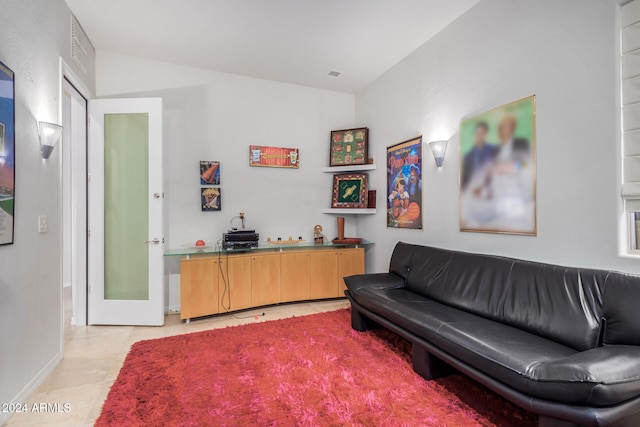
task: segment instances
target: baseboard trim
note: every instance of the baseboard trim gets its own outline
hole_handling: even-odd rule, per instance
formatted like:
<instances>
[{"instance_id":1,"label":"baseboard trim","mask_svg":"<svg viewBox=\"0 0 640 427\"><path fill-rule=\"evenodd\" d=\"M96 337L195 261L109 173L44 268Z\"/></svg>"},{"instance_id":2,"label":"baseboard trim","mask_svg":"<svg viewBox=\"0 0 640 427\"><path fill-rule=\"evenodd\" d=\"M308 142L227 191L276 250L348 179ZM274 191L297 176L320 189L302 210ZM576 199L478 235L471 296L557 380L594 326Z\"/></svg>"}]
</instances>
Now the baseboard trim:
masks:
<instances>
[{"instance_id":1,"label":"baseboard trim","mask_svg":"<svg viewBox=\"0 0 640 427\"><path fill-rule=\"evenodd\" d=\"M23 404L55 368L63 358L63 352L59 351L27 384L14 398L10 403L13 404ZM8 422L12 415L11 413L4 413L0 412L0 426Z\"/></svg>"},{"instance_id":2,"label":"baseboard trim","mask_svg":"<svg viewBox=\"0 0 640 427\"><path fill-rule=\"evenodd\" d=\"M180 313L180 306L172 306L168 307L165 307L165 314L176 314Z\"/></svg>"}]
</instances>

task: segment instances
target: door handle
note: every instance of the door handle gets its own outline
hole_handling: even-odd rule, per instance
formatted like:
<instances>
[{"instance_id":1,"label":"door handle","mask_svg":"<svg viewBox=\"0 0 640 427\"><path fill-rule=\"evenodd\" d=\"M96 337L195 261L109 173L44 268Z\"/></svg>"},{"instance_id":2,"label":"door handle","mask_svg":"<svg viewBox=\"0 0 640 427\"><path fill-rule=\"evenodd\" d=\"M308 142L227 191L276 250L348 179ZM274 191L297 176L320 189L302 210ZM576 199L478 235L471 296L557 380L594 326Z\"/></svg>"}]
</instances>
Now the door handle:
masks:
<instances>
[{"instance_id":1,"label":"door handle","mask_svg":"<svg viewBox=\"0 0 640 427\"><path fill-rule=\"evenodd\" d=\"M143 241L143 244L152 244L156 245L160 243L160 239L156 238L152 239L154 240L149 240Z\"/></svg>"}]
</instances>

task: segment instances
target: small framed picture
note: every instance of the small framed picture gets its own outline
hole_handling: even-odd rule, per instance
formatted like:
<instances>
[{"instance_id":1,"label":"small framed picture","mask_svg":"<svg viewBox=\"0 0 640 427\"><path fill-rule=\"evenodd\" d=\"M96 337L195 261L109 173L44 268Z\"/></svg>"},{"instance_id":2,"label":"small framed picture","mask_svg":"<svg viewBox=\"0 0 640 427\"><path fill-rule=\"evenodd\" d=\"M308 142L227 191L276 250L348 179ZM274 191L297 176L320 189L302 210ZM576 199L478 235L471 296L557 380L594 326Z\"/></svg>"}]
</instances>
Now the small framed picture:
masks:
<instances>
[{"instance_id":1,"label":"small framed picture","mask_svg":"<svg viewBox=\"0 0 640 427\"><path fill-rule=\"evenodd\" d=\"M255 167L271 167L278 168L299 169L299 149L295 148L270 147L266 146L260 146L250 145L250 166Z\"/></svg>"},{"instance_id":2,"label":"small framed picture","mask_svg":"<svg viewBox=\"0 0 640 427\"><path fill-rule=\"evenodd\" d=\"M331 131L330 146L330 166L364 165L368 163L368 127L360 128Z\"/></svg>"},{"instance_id":3,"label":"small framed picture","mask_svg":"<svg viewBox=\"0 0 640 427\"><path fill-rule=\"evenodd\" d=\"M201 209L203 212L214 211L221 211L221 188L210 188L201 188Z\"/></svg>"},{"instance_id":4,"label":"small framed picture","mask_svg":"<svg viewBox=\"0 0 640 427\"><path fill-rule=\"evenodd\" d=\"M365 173L350 173L348 174L338 174L334 175L332 199L332 208L366 208L368 204L368 175Z\"/></svg>"},{"instance_id":5,"label":"small framed picture","mask_svg":"<svg viewBox=\"0 0 640 427\"><path fill-rule=\"evenodd\" d=\"M200 161L200 185L220 185L220 162L216 161Z\"/></svg>"}]
</instances>

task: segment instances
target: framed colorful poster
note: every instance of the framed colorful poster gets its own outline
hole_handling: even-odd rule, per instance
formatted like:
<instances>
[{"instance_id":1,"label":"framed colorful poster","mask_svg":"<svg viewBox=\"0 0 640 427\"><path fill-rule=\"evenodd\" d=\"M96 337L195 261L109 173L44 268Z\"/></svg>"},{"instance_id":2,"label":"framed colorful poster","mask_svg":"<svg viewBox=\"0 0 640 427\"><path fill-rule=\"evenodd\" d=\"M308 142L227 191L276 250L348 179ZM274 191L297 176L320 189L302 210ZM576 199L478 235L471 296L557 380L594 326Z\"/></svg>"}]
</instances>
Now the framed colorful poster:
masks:
<instances>
[{"instance_id":1,"label":"framed colorful poster","mask_svg":"<svg viewBox=\"0 0 640 427\"><path fill-rule=\"evenodd\" d=\"M353 173L349 174L338 174L334 175L334 179L332 197L332 208L366 208L368 203L368 175L365 173Z\"/></svg>"},{"instance_id":2,"label":"framed colorful poster","mask_svg":"<svg viewBox=\"0 0 640 427\"><path fill-rule=\"evenodd\" d=\"M216 161L200 161L200 185L220 185L220 162Z\"/></svg>"},{"instance_id":3,"label":"framed colorful poster","mask_svg":"<svg viewBox=\"0 0 640 427\"><path fill-rule=\"evenodd\" d=\"M0 62L0 245L12 244L14 240L15 196L15 97L14 72Z\"/></svg>"},{"instance_id":4,"label":"framed colorful poster","mask_svg":"<svg viewBox=\"0 0 640 427\"><path fill-rule=\"evenodd\" d=\"M462 120L460 127L460 178L459 182L460 216L460 231L529 235L537 235L536 216L536 145L535 96L531 96Z\"/></svg>"},{"instance_id":5,"label":"framed colorful poster","mask_svg":"<svg viewBox=\"0 0 640 427\"><path fill-rule=\"evenodd\" d=\"M276 147L256 146L252 145L250 148L250 166L267 167L286 168L299 169L299 149L295 148L284 148Z\"/></svg>"},{"instance_id":6,"label":"framed colorful poster","mask_svg":"<svg viewBox=\"0 0 640 427\"><path fill-rule=\"evenodd\" d=\"M387 150L387 227L394 228L404 228L421 230L423 226L423 218L422 209L423 205L422 188L422 137L420 136L386 148Z\"/></svg>"},{"instance_id":7,"label":"framed colorful poster","mask_svg":"<svg viewBox=\"0 0 640 427\"><path fill-rule=\"evenodd\" d=\"M203 212L214 211L221 211L221 188L201 188L201 209Z\"/></svg>"},{"instance_id":8,"label":"framed colorful poster","mask_svg":"<svg viewBox=\"0 0 640 427\"><path fill-rule=\"evenodd\" d=\"M330 141L330 166L362 165L368 163L368 128L360 128L332 131Z\"/></svg>"}]
</instances>

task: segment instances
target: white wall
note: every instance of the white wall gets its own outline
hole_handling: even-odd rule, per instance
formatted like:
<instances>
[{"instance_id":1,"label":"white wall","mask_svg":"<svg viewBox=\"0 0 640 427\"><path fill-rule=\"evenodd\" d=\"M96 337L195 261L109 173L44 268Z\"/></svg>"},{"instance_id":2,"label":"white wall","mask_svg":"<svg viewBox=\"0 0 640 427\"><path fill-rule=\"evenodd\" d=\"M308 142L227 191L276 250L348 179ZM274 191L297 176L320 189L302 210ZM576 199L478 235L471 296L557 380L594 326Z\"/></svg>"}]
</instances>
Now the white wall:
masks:
<instances>
[{"instance_id":1,"label":"white wall","mask_svg":"<svg viewBox=\"0 0 640 427\"><path fill-rule=\"evenodd\" d=\"M619 194L617 160L616 47L615 0L581 0L483 0L431 40L398 64L356 97L356 122L371 127L376 142L371 148L374 158L384 158L386 146L423 133L425 141L450 138L443 171L437 172L429 147L425 145L424 188L425 232L385 229L385 212L381 209L375 217L361 218L358 227L361 234L376 242L367 259L369 271L386 271L393 246L399 240L468 251L473 251L569 265L619 269L630 272L640 272L640 261L618 257L617 235ZM460 119L532 94L537 94L538 237L526 237L458 232L458 128ZM372 174L372 186L383 189L386 181L385 170L380 168Z\"/></svg>"},{"instance_id":2,"label":"white wall","mask_svg":"<svg viewBox=\"0 0 640 427\"><path fill-rule=\"evenodd\" d=\"M228 228L230 219L241 211L246 213L248 227L257 229L262 239L293 236L311 240L314 224L322 224L330 239L336 236L335 217L320 213L322 208L329 207L331 194L331 175L320 173L320 168L328 164L330 130L354 126L354 95L333 92L227 74L99 51L96 58L96 90L99 97L162 96L164 105L165 169L166 247L177 248L195 243L198 238L214 244ZM249 148L250 144L299 148L301 167L297 170L249 167ZM200 212L199 160L220 160L221 166L222 212ZM168 260L165 269L172 274L168 305L171 310L179 308L177 270L177 260ZM356 234L356 221L352 220L347 231L350 235Z\"/></svg>"},{"instance_id":3,"label":"white wall","mask_svg":"<svg viewBox=\"0 0 640 427\"><path fill-rule=\"evenodd\" d=\"M48 161L43 161L40 153L36 120L60 123L60 87L59 56L63 57L70 65L69 50L70 13L63 0L0 0L0 60L15 72L16 102L16 189L15 212L15 244L0 247L0 394L0 402L22 402L62 356L62 324L61 219L60 150L56 149ZM41 214L47 215L49 220L49 234L37 234L37 216ZM91 70L83 83L93 88L93 76ZM0 412L0 425L11 414Z\"/></svg>"}]
</instances>

